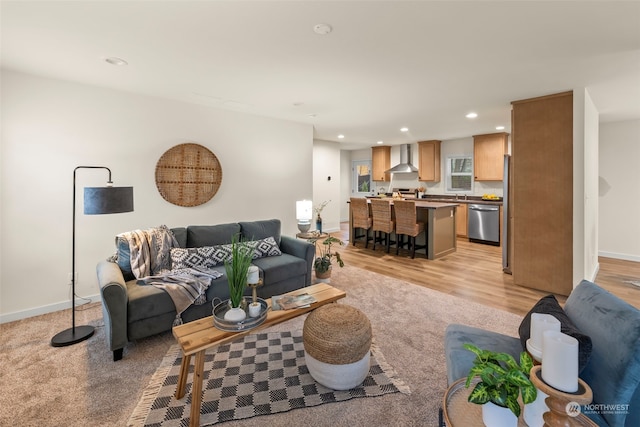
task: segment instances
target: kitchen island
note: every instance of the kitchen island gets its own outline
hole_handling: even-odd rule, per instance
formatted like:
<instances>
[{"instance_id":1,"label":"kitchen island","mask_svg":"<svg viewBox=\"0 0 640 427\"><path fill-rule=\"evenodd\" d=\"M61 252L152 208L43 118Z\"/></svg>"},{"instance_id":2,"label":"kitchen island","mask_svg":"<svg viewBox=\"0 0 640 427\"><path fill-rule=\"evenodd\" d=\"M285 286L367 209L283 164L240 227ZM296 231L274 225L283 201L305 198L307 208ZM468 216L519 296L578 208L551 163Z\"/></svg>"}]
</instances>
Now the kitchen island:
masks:
<instances>
[{"instance_id":1,"label":"kitchen island","mask_svg":"<svg viewBox=\"0 0 640 427\"><path fill-rule=\"evenodd\" d=\"M456 209L459 203L438 202L416 199L417 217L419 222L425 222L426 235L427 259L436 259L456 251ZM349 217L349 241L353 243L352 213L350 208ZM417 238L417 244L421 245L425 244L424 239L424 233ZM392 216L393 214L393 199L389 198L392 206Z\"/></svg>"}]
</instances>

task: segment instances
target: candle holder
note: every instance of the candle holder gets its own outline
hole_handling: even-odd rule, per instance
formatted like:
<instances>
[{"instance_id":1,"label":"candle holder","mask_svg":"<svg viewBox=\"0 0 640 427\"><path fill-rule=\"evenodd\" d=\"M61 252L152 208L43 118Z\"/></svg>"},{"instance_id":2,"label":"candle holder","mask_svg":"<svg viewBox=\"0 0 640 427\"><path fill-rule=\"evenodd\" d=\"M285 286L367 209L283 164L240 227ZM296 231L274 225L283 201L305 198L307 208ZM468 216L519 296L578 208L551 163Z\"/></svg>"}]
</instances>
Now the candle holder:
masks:
<instances>
[{"instance_id":1,"label":"candle holder","mask_svg":"<svg viewBox=\"0 0 640 427\"><path fill-rule=\"evenodd\" d=\"M257 288L263 285L263 279L261 278L255 283L248 283L247 285L252 288L252 301L253 303L257 303L258 302L257 297Z\"/></svg>"},{"instance_id":2,"label":"candle holder","mask_svg":"<svg viewBox=\"0 0 640 427\"><path fill-rule=\"evenodd\" d=\"M569 415L569 408L567 406L570 402L574 402L580 405L585 405L591 403L593 396L592 390L587 383L578 378L578 389L575 393L563 392L547 384L542 377L541 365L535 365L530 372L530 379L535 386L541 391L549 396L544 400L550 411L543 414L544 423L544 427L567 427L590 426L596 427L598 426L582 414L574 415Z\"/></svg>"}]
</instances>

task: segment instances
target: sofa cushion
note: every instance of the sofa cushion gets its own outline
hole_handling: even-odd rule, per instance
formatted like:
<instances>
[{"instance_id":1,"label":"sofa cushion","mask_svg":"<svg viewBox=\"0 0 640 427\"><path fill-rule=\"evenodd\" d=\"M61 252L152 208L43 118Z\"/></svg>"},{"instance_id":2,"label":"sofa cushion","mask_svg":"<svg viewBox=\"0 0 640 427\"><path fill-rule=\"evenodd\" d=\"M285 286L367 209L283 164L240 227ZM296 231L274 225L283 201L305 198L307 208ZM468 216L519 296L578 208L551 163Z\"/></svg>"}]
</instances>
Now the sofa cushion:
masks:
<instances>
[{"instance_id":1,"label":"sofa cushion","mask_svg":"<svg viewBox=\"0 0 640 427\"><path fill-rule=\"evenodd\" d=\"M518 338L505 335L499 333L460 324L451 324L447 326L445 334L445 352L448 384L450 385L458 379L467 377L469 371L473 365L475 354L463 347L464 343L470 343L481 349L487 349L493 351L511 354L517 360L519 360L519 356L522 351Z\"/></svg>"},{"instance_id":2,"label":"sofa cushion","mask_svg":"<svg viewBox=\"0 0 640 427\"><path fill-rule=\"evenodd\" d=\"M307 271L307 264L305 260L285 253L280 256L266 257L254 260L252 263L257 266L263 271L264 277L264 282L268 284L273 284L293 277L304 276Z\"/></svg>"},{"instance_id":3,"label":"sofa cushion","mask_svg":"<svg viewBox=\"0 0 640 427\"><path fill-rule=\"evenodd\" d=\"M280 244L281 236L281 222L277 219L272 219L270 220L264 220L249 222L240 222L239 224L243 237L248 240L258 240L273 236L278 245Z\"/></svg>"},{"instance_id":4,"label":"sofa cushion","mask_svg":"<svg viewBox=\"0 0 640 427\"><path fill-rule=\"evenodd\" d=\"M526 341L530 338L531 316L534 313L538 313L549 314L555 317L561 324L561 332L567 335L574 337L579 342L579 373L585 368L589 360L592 350L592 343L591 338L580 331L574 324L559 304L555 296L550 294L540 299L524 317L519 327L519 332L522 348L526 351Z\"/></svg>"},{"instance_id":5,"label":"sofa cushion","mask_svg":"<svg viewBox=\"0 0 640 427\"><path fill-rule=\"evenodd\" d=\"M137 280L131 280L127 282L128 310L127 322L129 323L166 313L170 313L176 311L173 301L167 292L150 285L138 284Z\"/></svg>"},{"instance_id":6,"label":"sofa cushion","mask_svg":"<svg viewBox=\"0 0 640 427\"><path fill-rule=\"evenodd\" d=\"M184 248L187 244L187 228L185 227L177 227L175 228L171 228L171 230L178 244L178 247Z\"/></svg>"},{"instance_id":7,"label":"sofa cushion","mask_svg":"<svg viewBox=\"0 0 640 427\"><path fill-rule=\"evenodd\" d=\"M240 225L236 223L231 223L227 224L223 224L206 226L191 226L187 227L187 242L186 247L197 247L221 245L231 243L234 235L240 233Z\"/></svg>"}]
</instances>

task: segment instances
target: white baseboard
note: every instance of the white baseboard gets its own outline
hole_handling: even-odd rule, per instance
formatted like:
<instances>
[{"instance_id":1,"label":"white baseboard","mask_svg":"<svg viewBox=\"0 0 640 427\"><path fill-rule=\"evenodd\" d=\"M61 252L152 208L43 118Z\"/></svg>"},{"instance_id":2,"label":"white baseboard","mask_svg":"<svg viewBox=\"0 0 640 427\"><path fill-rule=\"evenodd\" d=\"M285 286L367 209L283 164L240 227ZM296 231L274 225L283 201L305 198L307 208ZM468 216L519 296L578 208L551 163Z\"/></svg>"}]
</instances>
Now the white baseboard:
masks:
<instances>
[{"instance_id":1,"label":"white baseboard","mask_svg":"<svg viewBox=\"0 0 640 427\"><path fill-rule=\"evenodd\" d=\"M67 302L62 302L29 309L6 314L0 314L0 324L11 322L53 312L71 308L71 301L65 301ZM89 302L85 301L90 299L89 303L100 302L101 300L100 294L84 297L76 299L76 307Z\"/></svg>"},{"instance_id":2,"label":"white baseboard","mask_svg":"<svg viewBox=\"0 0 640 427\"><path fill-rule=\"evenodd\" d=\"M625 254L610 252L603 251L599 251L598 256L623 260L629 261L640 262L640 256L636 255Z\"/></svg>"},{"instance_id":3,"label":"white baseboard","mask_svg":"<svg viewBox=\"0 0 640 427\"><path fill-rule=\"evenodd\" d=\"M597 275L599 271L600 264L598 263L596 263L596 265L592 274L591 278L588 278L590 281L595 283Z\"/></svg>"}]
</instances>

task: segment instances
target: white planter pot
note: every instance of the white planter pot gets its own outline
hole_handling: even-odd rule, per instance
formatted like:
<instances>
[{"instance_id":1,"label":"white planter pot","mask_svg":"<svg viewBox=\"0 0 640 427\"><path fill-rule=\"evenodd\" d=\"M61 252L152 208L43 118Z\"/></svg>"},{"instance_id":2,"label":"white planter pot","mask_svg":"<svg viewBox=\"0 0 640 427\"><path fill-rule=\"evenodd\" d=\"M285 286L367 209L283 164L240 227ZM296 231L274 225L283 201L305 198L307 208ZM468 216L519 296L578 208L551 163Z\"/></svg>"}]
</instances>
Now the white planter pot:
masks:
<instances>
[{"instance_id":1,"label":"white planter pot","mask_svg":"<svg viewBox=\"0 0 640 427\"><path fill-rule=\"evenodd\" d=\"M545 400L548 395L538 389L537 390L537 396L535 401L529 404L524 405L523 413L523 417L526 423L530 427L543 427L545 422L543 418L543 414L549 410L548 406L546 405Z\"/></svg>"},{"instance_id":2,"label":"white planter pot","mask_svg":"<svg viewBox=\"0 0 640 427\"><path fill-rule=\"evenodd\" d=\"M491 402L488 402L482 405L482 414L483 422L486 427L517 427L518 419L510 409L496 405Z\"/></svg>"},{"instance_id":3,"label":"white planter pot","mask_svg":"<svg viewBox=\"0 0 640 427\"><path fill-rule=\"evenodd\" d=\"M246 317L246 313L242 308L236 307L237 308L232 308L227 311L224 315L224 320L231 322L239 322L245 319Z\"/></svg>"}]
</instances>

